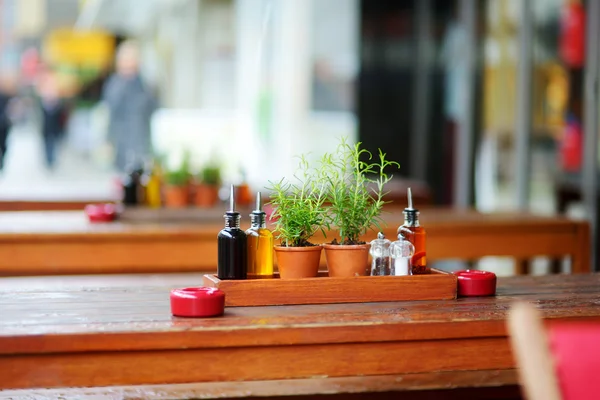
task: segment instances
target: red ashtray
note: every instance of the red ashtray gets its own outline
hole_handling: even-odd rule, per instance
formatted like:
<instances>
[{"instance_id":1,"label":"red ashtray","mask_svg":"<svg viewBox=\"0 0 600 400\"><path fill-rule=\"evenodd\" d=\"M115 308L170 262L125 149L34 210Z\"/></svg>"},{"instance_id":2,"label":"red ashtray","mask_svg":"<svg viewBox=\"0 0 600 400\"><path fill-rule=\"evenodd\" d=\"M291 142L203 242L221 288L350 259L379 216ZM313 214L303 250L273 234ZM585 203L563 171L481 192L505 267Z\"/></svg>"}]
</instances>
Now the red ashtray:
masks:
<instances>
[{"instance_id":1,"label":"red ashtray","mask_svg":"<svg viewBox=\"0 0 600 400\"><path fill-rule=\"evenodd\" d=\"M109 203L104 204L90 204L85 206L84 211L87 216L91 222L109 222L114 220L117 213L115 204Z\"/></svg>"},{"instance_id":2,"label":"red ashtray","mask_svg":"<svg viewBox=\"0 0 600 400\"><path fill-rule=\"evenodd\" d=\"M458 296L491 296L496 294L496 275L492 272L476 270L460 270L453 273L457 276L458 286Z\"/></svg>"},{"instance_id":3,"label":"red ashtray","mask_svg":"<svg viewBox=\"0 0 600 400\"><path fill-rule=\"evenodd\" d=\"M219 316L224 313L225 298L225 294L221 289L206 287L191 287L172 290L170 295L171 307L171 311L174 316L185 317L210 317Z\"/></svg>"}]
</instances>

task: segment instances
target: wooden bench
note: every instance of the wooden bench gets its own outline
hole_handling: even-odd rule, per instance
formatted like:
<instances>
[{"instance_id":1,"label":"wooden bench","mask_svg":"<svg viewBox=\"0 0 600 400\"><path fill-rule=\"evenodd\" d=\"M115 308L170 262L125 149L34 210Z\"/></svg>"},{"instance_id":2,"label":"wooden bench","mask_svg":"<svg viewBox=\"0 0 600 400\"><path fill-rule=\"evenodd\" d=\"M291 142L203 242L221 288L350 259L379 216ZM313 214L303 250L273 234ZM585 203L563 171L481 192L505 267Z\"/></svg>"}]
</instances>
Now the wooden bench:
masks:
<instances>
[{"instance_id":1,"label":"wooden bench","mask_svg":"<svg viewBox=\"0 0 600 400\"><path fill-rule=\"evenodd\" d=\"M216 236L222 226L222 212L208 213L205 218L193 222L137 222L133 220L101 224L90 224L82 212L36 212L0 213L0 275L32 275L161 272L214 271L217 265ZM509 256L519 259L526 259L537 256L571 257L572 272L589 272L589 228L587 222L558 217L542 217L517 213L483 214L473 211L431 208L422 210L421 220L428 233L427 249L429 261L453 258L471 260L487 256ZM402 209L391 207L383 216L388 225L383 229L387 237L394 240L397 228L402 222ZM331 240L333 235L326 239L318 234L313 240L317 243ZM363 238L368 241L374 239L377 232L371 231ZM247 228L249 218L244 218L242 228Z\"/></svg>"},{"instance_id":2,"label":"wooden bench","mask_svg":"<svg viewBox=\"0 0 600 400\"><path fill-rule=\"evenodd\" d=\"M187 274L176 277L167 274L162 276L114 276L112 286L95 284L96 277L68 277L62 288L39 288L38 278L5 278L0 281L0 384L0 396L87 397L123 394L138 398L166 397L173 398L198 398L303 394L365 393L460 388L490 388L497 393L500 387L515 388L518 383L505 325L507 311L514 300L533 302L547 320L599 319L600 275L575 275L499 278L497 296L441 301L425 301L304 306L227 308L225 316L211 319L187 319L171 317L168 296L169 288L199 284L202 274Z\"/></svg>"}]
</instances>

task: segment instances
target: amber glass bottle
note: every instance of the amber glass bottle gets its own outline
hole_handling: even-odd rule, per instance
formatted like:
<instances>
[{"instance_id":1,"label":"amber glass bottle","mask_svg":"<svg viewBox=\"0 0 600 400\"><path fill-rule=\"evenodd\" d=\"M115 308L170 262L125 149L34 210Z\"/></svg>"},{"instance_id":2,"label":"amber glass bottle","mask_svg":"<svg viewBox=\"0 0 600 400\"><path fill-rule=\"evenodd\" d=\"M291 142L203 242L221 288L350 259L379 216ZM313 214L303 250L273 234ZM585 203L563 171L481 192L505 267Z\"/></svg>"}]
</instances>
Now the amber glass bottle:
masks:
<instances>
[{"instance_id":1,"label":"amber glass bottle","mask_svg":"<svg viewBox=\"0 0 600 400\"><path fill-rule=\"evenodd\" d=\"M151 208L160 208L162 204L162 196L161 192L162 180L162 173L159 163L155 160L150 163L148 163L145 176L143 182L145 190L145 197L146 205Z\"/></svg>"},{"instance_id":2,"label":"amber glass bottle","mask_svg":"<svg viewBox=\"0 0 600 400\"><path fill-rule=\"evenodd\" d=\"M246 232L247 237L248 259L248 278L260 279L273 278L273 234L266 227L266 213L262 211L260 193L258 191L256 201L256 209L250 214L251 222L251 226Z\"/></svg>"},{"instance_id":3,"label":"amber glass bottle","mask_svg":"<svg viewBox=\"0 0 600 400\"><path fill-rule=\"evenodd\" d=\"M430 272L430 270L427 266L426 255L426 232L419 222L419 211L413 207L411 191L409 187L408 192L408 207L403 210L404 218L404 224L398 228L398 234L402 233L413 245L415 249L411 262L413 274L425 274Z\"/></svg>"}]
</instances>

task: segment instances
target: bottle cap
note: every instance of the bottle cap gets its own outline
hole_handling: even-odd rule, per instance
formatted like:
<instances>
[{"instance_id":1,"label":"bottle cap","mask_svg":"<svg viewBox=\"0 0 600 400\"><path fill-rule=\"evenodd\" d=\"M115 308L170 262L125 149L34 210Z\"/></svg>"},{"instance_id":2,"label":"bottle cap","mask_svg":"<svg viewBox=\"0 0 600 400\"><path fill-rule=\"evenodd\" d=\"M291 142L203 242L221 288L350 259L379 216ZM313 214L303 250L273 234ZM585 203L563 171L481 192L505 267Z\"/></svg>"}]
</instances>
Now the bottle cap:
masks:
<instances>
[{"instance_id":1,"label":"bottle cap","mask_svg":"<svg viewBox=\"0 0 600 400\"><path fill-rule=\"evenodd\" d=\"M496 275L492 272L476 270L462 270L453 272L457 276L458 294L460 296L491 296L496 294Z\"/></svg>"},{"instance_id":2,"label":"bottle cap","mask_svg":"<svg viewBox=\"0 0 600 400\"><path fill-rule=\"evenodd\" d=\"M210 317L219 316L224 314L225 294L221 289L206 287L192 287L188 288L173 289L170 294L171 311L174 316L185 317Z\"/></svg>"},{"instance_id":3,"label":"bottle cap","mask_svg":"<svg viewBox=\"0 0 600 400\"><path fill-rule=\"evenodd\" d=\"M405 225L411 226L415 225L418 220L419 214L419 210L413 207L412 194L410 186L407 190L407 194L408 206L404 209L403 213L405 218ZM397 232L400 233L400 227Z\"/></svg>"},{"instance_id":4,"label":"bottle cap","mask_svg":"<svg viewBox=\"0 0 600 400\"><path fill-rule=\"evenodd\" d=\"M261 203L261 192L257 192L256 199L256 206L255 210L252 211L250 215L252 225L258 225L264 228L266 226L264 226L266 222L266 213L262 210Z\"/></svg>"}]
</instances>

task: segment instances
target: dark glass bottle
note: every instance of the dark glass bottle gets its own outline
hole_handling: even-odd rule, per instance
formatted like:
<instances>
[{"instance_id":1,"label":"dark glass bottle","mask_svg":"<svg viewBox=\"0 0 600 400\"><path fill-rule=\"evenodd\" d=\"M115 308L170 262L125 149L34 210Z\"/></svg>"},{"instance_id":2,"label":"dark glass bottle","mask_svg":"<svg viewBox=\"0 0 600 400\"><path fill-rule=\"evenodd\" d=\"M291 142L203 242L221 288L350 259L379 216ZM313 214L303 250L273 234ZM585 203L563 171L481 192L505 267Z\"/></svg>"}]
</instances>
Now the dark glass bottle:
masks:
<instances>
[{"instance_id":1,"label":"dark glass bottle","mask_svg":"<svg viewBox=\"0 0 600 400\"><path fill-rule=\"evenodd\" d=\"M247 278L247 242L246 233L240 229L240 214L235 209L233 188L232 184L230 198L230 210L225 213L225 228L218 233L218 278L222 280L238 280Z\"/></svg>"},{"instance_id":2,"label":"dark glass bottle","mask_svg":"<svg viewBox=\"0 0 600 400\"><path fill-rule=\"evenodd\" d=\"M123 204L130 206L133 205L137 205L140 201L139 191L140 185L141 175L139 167L135 163L133 157L129 157L129 161L126 170L125 175L122 180L123 194Z\"/></svg>"}]
</instances>

